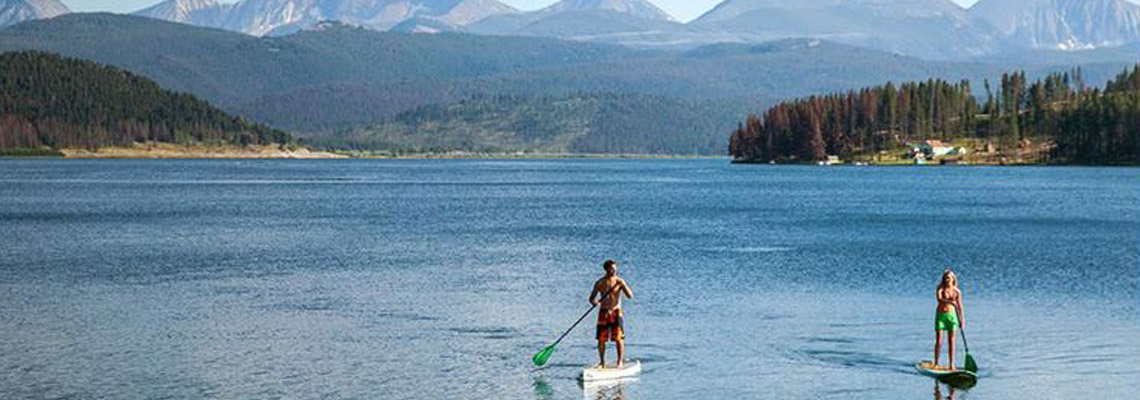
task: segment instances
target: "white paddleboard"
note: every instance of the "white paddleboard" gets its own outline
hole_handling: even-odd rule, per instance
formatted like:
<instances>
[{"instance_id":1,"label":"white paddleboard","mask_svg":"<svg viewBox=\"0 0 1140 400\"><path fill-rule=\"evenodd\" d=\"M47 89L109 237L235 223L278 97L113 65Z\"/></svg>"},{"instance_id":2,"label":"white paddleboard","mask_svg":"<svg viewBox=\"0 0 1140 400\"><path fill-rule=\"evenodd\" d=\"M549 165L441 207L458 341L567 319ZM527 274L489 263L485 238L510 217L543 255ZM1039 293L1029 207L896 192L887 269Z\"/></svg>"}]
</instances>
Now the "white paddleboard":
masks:
<instances>
[{"instance_id":1,"label":"white paddleboard","mask_svg":"<svg viewBox=\"0 0 1140 400\"><path fill-rule=\"evenodd\" d=\"M616 365L608 365L604 367L595 366L583 369L580 378L584 382L614 380L633 377L637 375L641 372L641 366L640 361L635 360L625 362L622 368L617 368Z\"/></svg>"}]
</instances>

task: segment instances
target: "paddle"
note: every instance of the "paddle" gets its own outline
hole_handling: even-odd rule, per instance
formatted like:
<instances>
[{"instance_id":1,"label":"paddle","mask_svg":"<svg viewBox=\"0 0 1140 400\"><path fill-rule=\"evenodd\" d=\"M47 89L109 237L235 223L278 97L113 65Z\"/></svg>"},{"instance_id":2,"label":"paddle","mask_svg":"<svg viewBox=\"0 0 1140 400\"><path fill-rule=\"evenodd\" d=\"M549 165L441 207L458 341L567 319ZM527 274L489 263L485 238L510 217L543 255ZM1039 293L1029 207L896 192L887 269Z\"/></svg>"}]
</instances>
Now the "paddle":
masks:
<instances>
[{"instance_id":1,"label":"paddle","mask_svg":"<svg viewBox=\"0 0 1140 400\"><path fill-rule=\"evenodd\" d=\"M965 331L960 321L959 330L962 336L964 346L966 351L965 360L965 364L964 368L968 371L975 373L977 373L978 369L977 363L973 357L970 353ZM961 321L960 314L958 319Z\"/></svg>"},{"instance_id":2,"label":"paddle","mask_svg":"<svg viewBox=\"0 0 1140 400\"><path fill-rule=\"evenodd\" d=\"M588 310L567 330L554 342L550 345L544 348L533 356L532 360L536 366L544 366L555 350L555 347L588 315L611 294L621 285L616 285L602 296L601 299Z\"/></svg>"}]
</instances>

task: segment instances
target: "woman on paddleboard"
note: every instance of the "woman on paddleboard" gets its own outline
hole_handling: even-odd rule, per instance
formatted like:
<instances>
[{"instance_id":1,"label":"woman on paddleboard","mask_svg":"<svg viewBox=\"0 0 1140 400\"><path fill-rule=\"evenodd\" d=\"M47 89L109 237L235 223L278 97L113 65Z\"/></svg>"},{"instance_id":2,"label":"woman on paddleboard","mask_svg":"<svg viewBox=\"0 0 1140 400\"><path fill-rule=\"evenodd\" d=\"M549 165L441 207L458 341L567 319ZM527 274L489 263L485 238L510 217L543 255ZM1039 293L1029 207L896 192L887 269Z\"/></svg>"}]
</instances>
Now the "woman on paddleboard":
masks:
<instances>
[{"instance_id":1,"label":"woman on paddleboard","mask_svg":"<svg viewBox=\"0 0 1140 400\"><path fill-rule=\"evenodd\" d=\"M936 339L934 351L934 364L937 368L939 363L942 340L942 332L946 332L948 346L949 368L954 370L955 338L955 331L959 328L964 328L964 310L962 304L962 294L958 286L958 280L952 269L947 269L942 273L942 278L936 290L937 305L936 314Z\"/></svg>"}]
</instances>

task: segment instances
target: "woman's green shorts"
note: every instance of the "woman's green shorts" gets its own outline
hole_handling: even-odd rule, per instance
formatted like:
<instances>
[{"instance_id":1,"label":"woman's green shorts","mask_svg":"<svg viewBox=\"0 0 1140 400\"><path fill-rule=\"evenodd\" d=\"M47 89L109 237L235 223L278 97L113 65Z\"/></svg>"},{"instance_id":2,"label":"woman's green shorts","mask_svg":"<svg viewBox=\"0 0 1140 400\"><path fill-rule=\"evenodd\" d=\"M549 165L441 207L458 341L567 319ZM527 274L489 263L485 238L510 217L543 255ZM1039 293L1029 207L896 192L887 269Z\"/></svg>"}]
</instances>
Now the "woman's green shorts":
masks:
<instances>
[{"instance_id":1,"label":"woman's green shorts","mask_svg":"<svg viewBox=\"0 0 1140 400\"><path fill-rule=\"evenodd\" d=\"M939 313L936 317L936 331L952 331L956 330L959 324L958 319L955 313Z\"/></svg>"}]
</instances>

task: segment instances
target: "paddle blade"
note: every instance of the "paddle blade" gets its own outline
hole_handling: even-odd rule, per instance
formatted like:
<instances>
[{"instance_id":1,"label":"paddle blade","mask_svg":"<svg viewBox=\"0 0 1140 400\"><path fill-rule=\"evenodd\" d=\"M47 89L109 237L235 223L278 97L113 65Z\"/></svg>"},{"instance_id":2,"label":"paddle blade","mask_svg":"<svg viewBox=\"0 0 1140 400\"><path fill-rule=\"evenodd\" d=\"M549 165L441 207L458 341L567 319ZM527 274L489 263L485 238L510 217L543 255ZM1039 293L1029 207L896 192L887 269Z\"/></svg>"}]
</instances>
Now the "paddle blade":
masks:
<instances>
[{"instance_id":1,"label":"paddle blade","mask_svg":"<svg viewBox=\"0 0 1140 400\"><path fill-rule=\"evenodd\" d=\"M555 348L553 345L545 348L533 356L532 360L536 366L540 367L546 364L549 359L555 350Z\"/></svg>"},{"instance_id":2,"label":"paddle blade","mask_svg":"<svg viewBox=\"0 0 1140 400\"><path fill-rule=\"evenodd\" d=\"M976 373L978 369L977 363L971 354L967 353L965 360L965 370Z\"/></svg>"}]
</instances>

